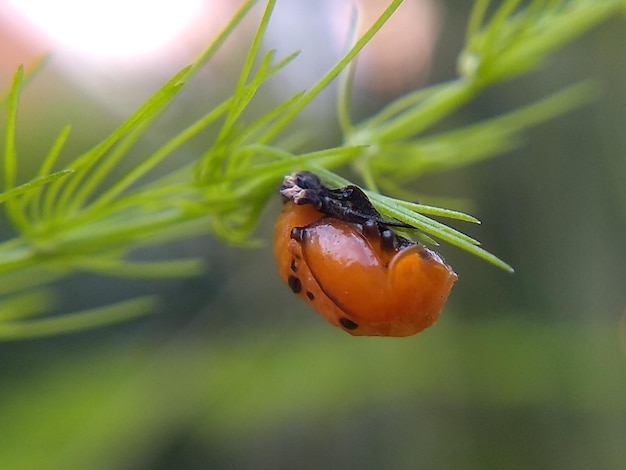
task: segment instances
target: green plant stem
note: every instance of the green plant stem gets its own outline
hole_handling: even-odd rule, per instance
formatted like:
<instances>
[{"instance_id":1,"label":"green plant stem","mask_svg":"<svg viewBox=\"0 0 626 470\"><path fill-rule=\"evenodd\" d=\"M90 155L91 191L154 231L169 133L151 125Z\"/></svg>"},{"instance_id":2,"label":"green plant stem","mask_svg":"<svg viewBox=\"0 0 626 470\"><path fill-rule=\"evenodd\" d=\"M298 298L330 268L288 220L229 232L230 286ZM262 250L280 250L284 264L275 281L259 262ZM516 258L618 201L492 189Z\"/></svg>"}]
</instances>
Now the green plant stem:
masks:
<instances>
[{"instance_id":1,"label":"green plant stem","mask_svg":"<svg viewBox=\"0 0 626 470\"><path fill-rule=\"evenodd\" d=\"M385 10L378 19L365 33L342 59L328 72L308 91L303 95L301 99L280 118L271 125L264 134L259 137L259 142L266 143L272 139L314 98L346 67L379 30L400 5L403 0L394 0Z\"/></svg>"}]
</instances>

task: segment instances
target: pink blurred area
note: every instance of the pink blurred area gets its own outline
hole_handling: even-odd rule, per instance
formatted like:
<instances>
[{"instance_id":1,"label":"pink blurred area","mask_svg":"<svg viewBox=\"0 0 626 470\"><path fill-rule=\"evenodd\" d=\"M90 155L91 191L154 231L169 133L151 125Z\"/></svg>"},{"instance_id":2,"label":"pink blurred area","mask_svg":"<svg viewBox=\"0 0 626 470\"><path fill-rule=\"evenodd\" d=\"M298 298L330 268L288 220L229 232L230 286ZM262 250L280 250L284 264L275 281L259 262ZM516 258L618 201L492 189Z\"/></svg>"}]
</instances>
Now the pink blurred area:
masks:
<instances>
[{"instance_id":1,"label":"pink blurred area","mask_svg":"<svg viewBox=\"0 0 626 470\"><path fill-rule=\"evenodd\" d=\"M385 92L394 92L403 91L423 84L427 77L436 40L438 36L442 17L442 10L437 2L428 0L405 1L367 46L359 60L359 74L357 74L357 83L362 87ZM387 3L376 0L359 0L360 20L359 34L363 32L381 15Z\"/></svg>"},{"instance_id":2,"label":"pink blurred area","mask_svg":"<svg viewBox=\"0 0 626 470\"><path fill-rule=\"evenodd\" d=\"M71 2L66 0L55 4L60 11L48 21L43 15L17 8L20 2L0 3L0 87L5 90L18 64L24 64L26 68L47 54L50 58L47 66L79 87L94 98L110 103L114 90L143 100L161 83L183 66L191 62L219 31L240 5L241 1L183 1L185 9L169 21L165 8L171 8L171 2L155 2L146 7L146 1L126 0L126 4L136 4L134 8L122 8L122 2ZM81 3L82 8L72 8ZM129 17L129 11L135 16Z\"/></svg>"},{"instance_id":3,"label":"pink blurred area","mask_svg":"<svg viewBox=\"0 0 626 470\"><path fill-rule=\"evenodd\" d=\"M180 2L175 6L186 11L168 18L166 9L172 9L172 2L128 0L124 2L54 2L55 14L47 15L31 6L37 2L33 0L26 2L0 2L0 90L6 90L19 63L27 68L47 53L51 57L46 68L81 88L82 92L110 108L127 113L153 92L155 88L179 69L194 60L220 31L243 2L231 0L220 0ZM302 57L284 71L284 79L299 89L315 82L346 50L351 19L358 10L358 35L365 31L389 3L377 0L323 0L317 1L294 0L277 2L265 45L283 54L302 49ZM420 85L426 78L441 18L441 10L435 0L406 0L360 56L355 80L358 87L388 94L397 94ZM246 18L212 60L211 67L222 75L236 75L256 28L265 3L260 1L253 13ZM40 8L50 8L51 2L42 2ZM23 8L24 4L31 5L30 10Z\"/></svg>"}]
</instances>

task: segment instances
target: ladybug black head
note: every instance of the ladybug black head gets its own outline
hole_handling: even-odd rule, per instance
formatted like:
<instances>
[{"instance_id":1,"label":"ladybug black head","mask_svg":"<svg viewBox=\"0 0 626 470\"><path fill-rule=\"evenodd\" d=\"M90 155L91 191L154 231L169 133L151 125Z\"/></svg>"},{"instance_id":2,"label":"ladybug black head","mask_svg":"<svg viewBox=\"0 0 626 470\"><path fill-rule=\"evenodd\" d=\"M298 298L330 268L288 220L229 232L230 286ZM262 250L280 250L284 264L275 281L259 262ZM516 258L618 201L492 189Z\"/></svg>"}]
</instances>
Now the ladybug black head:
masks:
<instances>
[{"instance_id":1,"label":"ladybug black head","mask_svg":"<svg viewBox=\"0 0 626 470\"><path fill-rule=\"evenodd\" d=\"M293 173L284 177L283 183L280 188L280 192L284 199L293 201L297 205L311 204L318 210L322 210L322 195L326 189L322 184L318 176L307 171Z\"/></svg>"},{"instance_id":2,"label":"ladybug black head","mask_svg":"<svg viewBox=\"0 0 626 470\"><path fill-rule=\"evenodd\" d=\"M358 186L350 185L334 189L324 186L318 176L308 171L302 171L286 175L280 188L280 192L284 199L293 201L297 205L311 204L317 210L328 216L352 223L358 224L362 226L374 224L381 232L390 226L407 228L411 227L398 221L386 221L375 208L365 193Z\"/></svg>"}]
</instances>

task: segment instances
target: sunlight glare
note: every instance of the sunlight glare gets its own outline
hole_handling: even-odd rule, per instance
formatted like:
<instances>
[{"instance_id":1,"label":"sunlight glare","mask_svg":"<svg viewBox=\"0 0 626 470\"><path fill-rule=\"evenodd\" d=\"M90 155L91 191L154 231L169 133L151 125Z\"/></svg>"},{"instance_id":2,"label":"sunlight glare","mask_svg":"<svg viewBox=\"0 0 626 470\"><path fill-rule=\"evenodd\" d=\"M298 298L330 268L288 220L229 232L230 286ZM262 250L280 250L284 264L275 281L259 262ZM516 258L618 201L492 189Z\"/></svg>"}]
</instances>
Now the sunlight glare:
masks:
<instances>
[{"instance_id":1,"label":"sunlight glare","mask_svg":"<svg viewBox=\"0 0 626 470\"><path fill-rule=\"evenodd\" d=\"M91 56L124 57L153 52L173 40L198 14L202 7L202 0L177 0L176 2L159 0L117 0L95 1L73 0L12 0L12 6L60 45Z\"/></svg>"}]
</instances>

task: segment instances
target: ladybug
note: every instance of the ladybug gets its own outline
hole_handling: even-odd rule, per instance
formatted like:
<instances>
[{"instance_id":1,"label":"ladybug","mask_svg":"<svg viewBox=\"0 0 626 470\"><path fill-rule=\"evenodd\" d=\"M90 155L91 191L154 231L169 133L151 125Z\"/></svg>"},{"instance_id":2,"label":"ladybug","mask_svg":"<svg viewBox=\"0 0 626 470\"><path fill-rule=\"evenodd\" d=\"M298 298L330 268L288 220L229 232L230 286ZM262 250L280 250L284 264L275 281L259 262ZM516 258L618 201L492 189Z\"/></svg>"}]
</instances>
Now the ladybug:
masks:
<instances>
[{"instance_id":1,"label":"ladybug","mask_svg":"<svg viewBox=\"0 0 626 470\"><path fill-rule=\"evenodd\" d=\"M280 189L285 204L275 227L274 251L278 264L279 274L295 294L307 302L330 323L355 336L411 336L432 325L439 317L457 275L437 253L392 232L389 227L409 227L398 221L386 221L359 188L352 185L336 189L326 188L314 173L303 171L286 176Z\"/></svg>"}]
</instances>

